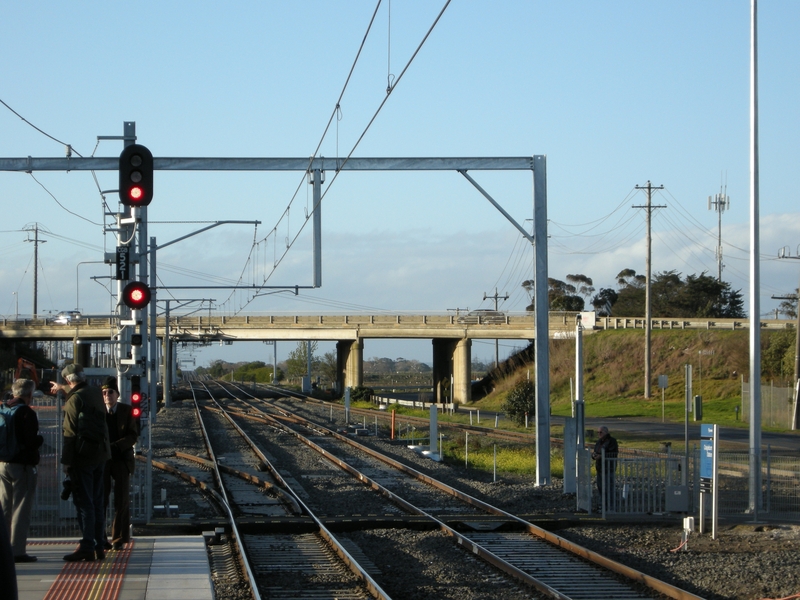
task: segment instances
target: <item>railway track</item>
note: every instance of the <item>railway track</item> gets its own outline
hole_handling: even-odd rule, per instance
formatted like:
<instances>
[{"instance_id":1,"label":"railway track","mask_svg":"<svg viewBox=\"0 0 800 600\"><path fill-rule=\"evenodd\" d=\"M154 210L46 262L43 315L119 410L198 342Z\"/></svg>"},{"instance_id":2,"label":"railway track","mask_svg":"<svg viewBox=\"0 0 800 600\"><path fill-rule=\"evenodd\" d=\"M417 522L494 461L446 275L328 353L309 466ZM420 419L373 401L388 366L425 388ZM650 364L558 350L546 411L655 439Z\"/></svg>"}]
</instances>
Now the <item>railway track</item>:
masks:
<instances>
[{"instance_id":1,"label":"railway track","mask_svg":"<svg viewBox=\"0 0 800 600\"><path fill-rule=\"evenodd\" d=\"M222 405L214 400L214 395L204 382L194 382L192 388L193 392L201 385L218 409L215 413L203 413L195 396L196 409L217 485L225 503L229 526L239 554L239 561L254 598L296 598L299 589L305 597L354 599L389 598L318 520L315 533L285 534L243 534L238 527L239 521L302 514L317 520L300 499L275 486L287 486L264 455L253 451L255 446L227 414ZM263 471L266 467L275 479L266 486L258 486L236 474ZM270 490L274 496L267 496L264 490ZM224 469L217 463L224 463Z\"/></svg>"},{"instance_id":2,"label":"railway track","mask_svg":"<svg viewBox=\"0 0 800 600\"><path fill-rule=\"evenodd\" d=\"M411 469L334 431L252 397L244 401L246 391L226 385L213 393L206 385L207 394L232 398L213 407L214 418L228 423L219 434L231 445L216 461L235 471L269 470L275 477L275 489L294 488L304 518L311 518L320 503L323 509L320 517L313 517L320 528L324 528L322 520L341 529L345 521L362 532L386 528L389 521L436 529L468 551L467 556L480 558L508 575L524 582L536 596L563 598L650 598L666 596L676 598L698 597L588 551L536 526ZM259 549L259 540L236 533L236 539L241 539L251 548L251 562L274 582L273 565L282 564L274 555ZM382 572L350 541L344 541L342 550L354 564L357 555L367 565L348 565L351 569L380 583ZM302 446L304 452L315 452L317 467L311 472L298 472L285 479L281 475L299 454ZM326 514L325 490L330 498L341 492L353 502L348 514ZM297 552L304 543L298 539L285 546ZM275 497L273 508L290 506L285 500ZM250 441L234 443L228 427L238 429L236 439ZM280 467L265 467L277 456ZM240 513L237 519L254 518L252 514ZM273 589L267 597L279 597ZM376 595L377 582L369 593ZM243 453L240 444L251 448Z\"/></svg>"}]
</instances>

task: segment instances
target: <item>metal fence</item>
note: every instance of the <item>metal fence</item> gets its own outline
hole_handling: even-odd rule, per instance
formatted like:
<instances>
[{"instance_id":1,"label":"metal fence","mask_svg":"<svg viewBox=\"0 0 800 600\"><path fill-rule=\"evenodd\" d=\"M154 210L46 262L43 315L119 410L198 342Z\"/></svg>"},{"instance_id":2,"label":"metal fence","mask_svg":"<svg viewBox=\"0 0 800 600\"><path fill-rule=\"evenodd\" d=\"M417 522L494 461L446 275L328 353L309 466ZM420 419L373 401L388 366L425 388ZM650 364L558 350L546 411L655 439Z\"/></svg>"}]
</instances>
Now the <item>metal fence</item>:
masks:
<instances>
[{"instance_id":1,"label":"metal fence","mask_svg":"<svg viewBox=\"0 0 800 600\"><path fill-rule=\"evenodd\" d=\"M765 426L792 429L794 420L794 389L790 387L776 387L772 381L769 385L762 385L761 392L761 425ZM749 384L742 378L741 388L742 402L741 410L743 422L750 422L750 399Z\"/></svg>"},{"instance_id":2,"label":"metal fence","mask_svg":"<svg viewBox=\"0 0 800 600\"><path fill-rule=\"evenodd\" d=\"M80 538L80 530L78 526L76 510L71 496L66 501L61 498L65 476L60 462L63 436L62 429L62 405L59 399L45 396L37 399L35 408L39 422L39 431L44 439L40 452L40 463L37 468L38 474L37 488L31 518L30 537L62 538ZM131 479L131 511L132 521L146 521L144 500L147 495L144 483L146 470L139 465ZM107 519L111 517L111 509L108 510ZM110 528L110 520L106 526Z\"/></svg>"},{"instance_id":3,"label":"metal fence","mask_svg":"<svg viewBox=\"0 0 800 600\"><path fill-rule=\"evenodd\" d=\"M690 454L688 465L682 454L621 450L617 458L606 458L608 491L595 505L602 513L641 514L656 514L670 512L685 512L677 507L683 502L675 502L670 493L684 492L686 512L697 515L699 508L699 475L700 454L698 448ZM725 517L757 518L767 520L800 521L800 456L772 456L768 447L757 460L761 470L761 488L757 507L753 506L750 495L750 452L720 452L718 458L718 515Z\"/></svg>"},{"instance_id":4,"label":"metal fence","mask_svg":"<svg viewBox=\"0 0 800 600\"><path fill-rule=\"evenodd\" d=\"M800 458L792 456L773 456L768 450L760 457L761 473L761 492L758 513L759 517L793 520L800 520ZM744 516L756 513L751 505L750 492L750 452L719 452L718 464L719 511L721 515L734 516L739 515Z\"/></svg>"}]
</instances>

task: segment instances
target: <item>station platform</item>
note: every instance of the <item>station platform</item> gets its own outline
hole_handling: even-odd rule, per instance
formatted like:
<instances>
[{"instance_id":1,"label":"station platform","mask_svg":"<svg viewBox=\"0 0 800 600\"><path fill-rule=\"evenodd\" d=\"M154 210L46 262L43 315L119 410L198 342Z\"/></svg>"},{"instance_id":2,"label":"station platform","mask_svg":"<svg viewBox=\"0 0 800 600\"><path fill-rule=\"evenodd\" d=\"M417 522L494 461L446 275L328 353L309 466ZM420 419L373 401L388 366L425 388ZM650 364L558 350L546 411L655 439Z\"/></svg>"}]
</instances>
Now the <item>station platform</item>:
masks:
<instances>
[{"instance_id":1,"label":"station platform","mask_svg":"<svg viewBox=\"0 0 800 600\"><path fill-rule=\"evenodd\" d=\"M63 556L72 552L78 547L77 540L28 539L27 553L37 557L37 562L15 564L20 600L75 600L84 599L125 600L213 600L214 596L205 544L202 536L171 536L167 537L137 537L123 549L118 551L110 550L103 561L64 562Z\"/></svg>"}]
</instances>

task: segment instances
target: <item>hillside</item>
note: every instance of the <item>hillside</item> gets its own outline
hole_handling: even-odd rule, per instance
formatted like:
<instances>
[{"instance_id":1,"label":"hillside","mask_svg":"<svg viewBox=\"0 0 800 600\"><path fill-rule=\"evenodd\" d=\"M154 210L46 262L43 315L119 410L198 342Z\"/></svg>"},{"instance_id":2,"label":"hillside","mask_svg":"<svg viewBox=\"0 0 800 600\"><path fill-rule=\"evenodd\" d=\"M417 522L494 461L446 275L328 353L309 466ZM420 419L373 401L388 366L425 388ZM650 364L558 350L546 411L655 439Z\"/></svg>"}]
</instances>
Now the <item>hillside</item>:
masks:
<instances>
[{"instance_id":1,"label":"hillside","mask_svg":"<svg viewBox=\"0 0 800 600\"><path fill-rule=\"evenodd\" d=\"M680 420L684 418L685 364L693 366L693 394L703 395L703 414L732 422L736 418L735 407L741 405L741 376L747 381L749 370L749 331L717 331L653 330L651 340L651 399L644 400L644 330L608 330L584 336L584 384L587 416L627 416L662 417L662 393L658 387L658 375L668 375L668 385L664 393L666 419ZM574 385L575 369L575 340L553 340L550 344L552 413L556 415L571 415L571 390ZM763 382L790 386L793 375L794 347L794 331L762 332L762 358ZM508 390L518 381L536 373L533 363L513 356L515 366L495 375L494 390L475 404L489 409L499 410Z\"/></svg>"}]
</instances>

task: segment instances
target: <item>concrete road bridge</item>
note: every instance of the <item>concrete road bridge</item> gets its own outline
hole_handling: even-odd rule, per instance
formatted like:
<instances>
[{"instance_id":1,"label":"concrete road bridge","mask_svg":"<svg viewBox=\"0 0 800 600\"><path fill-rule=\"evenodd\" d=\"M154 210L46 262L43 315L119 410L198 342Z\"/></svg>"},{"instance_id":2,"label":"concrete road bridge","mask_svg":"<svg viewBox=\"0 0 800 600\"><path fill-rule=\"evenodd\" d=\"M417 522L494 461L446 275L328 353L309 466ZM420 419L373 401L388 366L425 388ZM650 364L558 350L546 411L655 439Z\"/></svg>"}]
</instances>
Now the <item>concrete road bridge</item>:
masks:
<instances>
[{"instance_id":1,"label":"concrete road bridge","mask_svg":"<svg viewBox=\"0 0 800 600\"><path fill-rule=\"evenodd\" d=\"M444 390L453 381L453 400L464 403L470 400L471 340L499 339L531 341L536 338L534 313L465 314L284 315L200 316L171 316L169 320L169 342L228 343L239 341L303 340L336 341L339 385L355 387L363 384L363 341L369 339L431 339L433 348L433 380L437 401L443 398ZM113 341L118 333L117 316L96 317L80 316L65 323L50 319L3 319L0 323L0 338L32 341L71 340L75 343L75 356L87 364L92 359L86 355L91 342ZM574 337L578 313L586 334L611 329L643 329L647 323L644 318L622 317L595 317L593 312L584 313L552 311L548 320L548 337L559 339ZM651 320L651 329L748 329L749 321L745 319L655 319ZM763 329L793 328L795 323L783 320L761 320ZM156 336L163 341L166 328L165 317L157 319Z\"/></svg>"}]
</instances>

